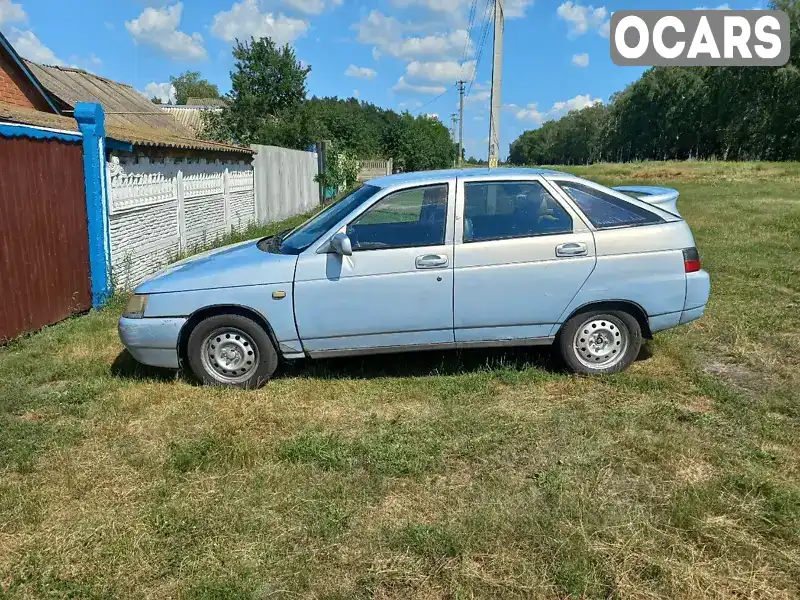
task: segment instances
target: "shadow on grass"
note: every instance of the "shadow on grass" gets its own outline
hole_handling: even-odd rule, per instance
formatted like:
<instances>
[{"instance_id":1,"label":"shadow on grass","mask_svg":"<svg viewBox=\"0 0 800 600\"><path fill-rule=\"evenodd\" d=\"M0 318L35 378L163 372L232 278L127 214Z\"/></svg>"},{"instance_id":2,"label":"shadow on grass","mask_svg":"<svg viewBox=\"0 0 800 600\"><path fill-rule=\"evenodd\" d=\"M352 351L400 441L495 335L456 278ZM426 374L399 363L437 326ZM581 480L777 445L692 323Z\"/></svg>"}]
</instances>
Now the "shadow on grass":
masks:
<instances>
[{"instance_id":1,"label":"shadow on grass","mask_svg":"<svg viewBox=\"0 0 800 600\"><path fill-rule=\"evenodd\" d=\"M426 351L321 359L304 359L281 363L274 377L302 377L322 379L370 379L388 377L428 377L500 370L522 371L531 368L553 373L568 373L567 369L549 346L441 351ZM153 380L162 382L177 381L199 386L198 380L187 369L176 370L153 367L138 363L127 350L123 350L117 357L111 367L111 374L122 379L143 380ZM648 361L654 355L649 344L644 343L636 361Z\"/></svg>"},{"instance_id":2,"label":"shadow on grass","mask_svg":"<svg viewBox=\"0 0 800 600\"><path fill-rule=\"evenodd\" d=\"M111 366L110 371L113 376L123 379L142 380L153 380L163 382L174 381L179 379L188 381L191 379L185 376L181 371L150 366L139 363L127 350L123 350L116 358Z\"/></svg>"}]
</instances>

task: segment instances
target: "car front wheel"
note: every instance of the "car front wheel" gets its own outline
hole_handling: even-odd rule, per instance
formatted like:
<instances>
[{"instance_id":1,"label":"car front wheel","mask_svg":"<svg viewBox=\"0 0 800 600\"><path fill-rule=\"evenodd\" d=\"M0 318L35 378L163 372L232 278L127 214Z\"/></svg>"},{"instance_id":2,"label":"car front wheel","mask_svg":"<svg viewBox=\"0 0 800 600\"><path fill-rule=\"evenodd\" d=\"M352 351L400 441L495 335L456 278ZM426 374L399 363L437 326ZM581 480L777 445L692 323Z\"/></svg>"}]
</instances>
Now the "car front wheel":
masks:
<instances>
[{"instance_id":1,"label":"car front wheel","mask_svg":"<svg viewBox=\"0 0 800 600\"><path fill-rule=\"evenodd\" d=\"M613 374L625 370L638 356L642 342L641 328L637 320L631 315L623 311L591 311L575 315L564 326L559 336L559 348L561 356L568 367L576 373L589 374Z\"/></svg>"},{"instance_id":2,"label":"car front wheel","mask_svg":"<svg viewBox=\"0 0 800 600\"><path fill-rule=\"evenodd\" d=\"M189 337L187 351L189 363L194 374L206 385L222 385L250 389L262 386L269 380L277 368L278 362L277 352L268 335L257 323L240 315L227 314L214 316L201 321L194 329Z\"/></svg>"}]
</instances>

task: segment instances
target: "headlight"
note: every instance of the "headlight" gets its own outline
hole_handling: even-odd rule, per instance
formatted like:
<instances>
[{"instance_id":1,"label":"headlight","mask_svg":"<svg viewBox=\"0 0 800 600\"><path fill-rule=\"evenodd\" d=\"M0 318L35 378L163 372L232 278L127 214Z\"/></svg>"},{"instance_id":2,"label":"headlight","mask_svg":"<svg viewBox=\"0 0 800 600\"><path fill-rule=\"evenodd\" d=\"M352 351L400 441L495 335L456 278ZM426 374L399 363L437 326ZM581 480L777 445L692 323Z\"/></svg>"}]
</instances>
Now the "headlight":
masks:
<instances>
[{"instance_id":1,"label":"headlight","mask_svg":"<svg viewBox=\"0 0 800 600\"><path fill-rule=\"evenodd\" d=\"M123 317L133 319L137 319L142 318L147 304L148 296L146 295L133 295L130 299L123 314Z\"/></svg>"}]
</instances>

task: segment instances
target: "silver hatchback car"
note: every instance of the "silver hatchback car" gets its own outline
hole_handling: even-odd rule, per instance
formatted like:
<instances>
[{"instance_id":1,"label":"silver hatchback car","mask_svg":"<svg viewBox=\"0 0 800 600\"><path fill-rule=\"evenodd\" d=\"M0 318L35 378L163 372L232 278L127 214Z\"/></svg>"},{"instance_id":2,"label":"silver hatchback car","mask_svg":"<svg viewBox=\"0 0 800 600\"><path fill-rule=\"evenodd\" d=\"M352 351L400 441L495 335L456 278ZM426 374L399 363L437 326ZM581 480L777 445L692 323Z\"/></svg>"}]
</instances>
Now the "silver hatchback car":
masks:
<instances>
[{"instance_id":1,"label":"silver hatchback car","mask_svg":"<svg viewBox=\"0 0 800 600\"><path fill-rule=\"evenodd\" d=\"M176 368L185 361L204 383L254 387L270 379L280 360L432 349L553 344L572 371L590 374L619 372L629 366L638 354L643 338L701 317L708 300L711 281L701 265L691 230L677 211L677 191L651 187L608 188L568 174L540 169L476 169L410 173L374 179L292 231L219 249L172 265L138 287L119 325L121 339L134 357L145 364Z\"/></svg>"}]
</instances>

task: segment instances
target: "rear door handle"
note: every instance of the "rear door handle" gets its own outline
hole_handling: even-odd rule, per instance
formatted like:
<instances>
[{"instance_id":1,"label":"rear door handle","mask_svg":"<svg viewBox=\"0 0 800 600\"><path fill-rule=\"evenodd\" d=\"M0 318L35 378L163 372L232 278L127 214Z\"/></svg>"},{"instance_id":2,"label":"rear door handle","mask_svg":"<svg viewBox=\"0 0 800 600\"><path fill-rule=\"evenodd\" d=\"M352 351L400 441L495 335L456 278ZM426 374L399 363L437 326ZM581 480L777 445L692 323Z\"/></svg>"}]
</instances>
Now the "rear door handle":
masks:
<instances>
[{"instance_id":1,"label":"rear door handle","mask_svg":"<svg viewBox=\"0 0 800 600\"><path fill-rule=\"evenodd\" d=\"M445 255L431 254L427 254L422 256L417 257L415 263L417 269L431 269L447 267L449 263L449 258Z\"/></svg>"},{"instance_id":2,"label":"rear door handle","mask_svg":"<svg viewBox=\"0 0 800 600\"><path fill-rule=\"evenodd\" d=\"M567 257L584 256L588 255L588 249L586 243L580 242L575 243L569 243L561 244L556 246L556 257Z\"/></svg>"}]
</instances>

